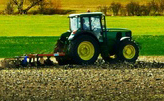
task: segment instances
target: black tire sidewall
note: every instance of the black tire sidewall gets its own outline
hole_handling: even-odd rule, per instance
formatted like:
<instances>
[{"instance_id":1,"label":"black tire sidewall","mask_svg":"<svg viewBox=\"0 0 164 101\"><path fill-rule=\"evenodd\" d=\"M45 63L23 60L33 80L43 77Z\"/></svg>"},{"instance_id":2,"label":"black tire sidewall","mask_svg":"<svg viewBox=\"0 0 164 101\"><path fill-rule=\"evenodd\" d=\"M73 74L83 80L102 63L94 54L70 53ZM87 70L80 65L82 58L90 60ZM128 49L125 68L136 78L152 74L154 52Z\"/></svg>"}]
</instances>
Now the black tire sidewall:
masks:
<instances>
[{"instance_id":1,"label":"black tire sidewall","mask_svg":"<svg viewBox=\"0 0 164 101\"><path fill-rule=\"evenodd\" d=\"M69 50L70 56L75 63L78 64L92 64L96 61L99 54L99 45L97 41L92 37L88 35L84 35L77 37L77 38L72 41L71 41L70 45L70 49ZM89 60L83 60L79 57L78 52L78 47L82 41L83 43L84 41L88 41L88 42L92 43L93 47L94 45L94 50L95 52L93 57Z\"/></svg>"},{"instance_id":2,"label":"black tire sidewall","mask_svg":"<svg viewBox=\"0 0 164 101\"><path fill-rule=\"evenodd\" d=\"M135 62L137 59L139 55L139 49L135 42L133 41L122 41L119 46L119 49L117 55L118 59L122 61L131 62ZM123 52L124 47L128 45L132 45L135 49L136 52L134 57L132 59L128 59L124 57Z\"/></svg>"}]
</instances>

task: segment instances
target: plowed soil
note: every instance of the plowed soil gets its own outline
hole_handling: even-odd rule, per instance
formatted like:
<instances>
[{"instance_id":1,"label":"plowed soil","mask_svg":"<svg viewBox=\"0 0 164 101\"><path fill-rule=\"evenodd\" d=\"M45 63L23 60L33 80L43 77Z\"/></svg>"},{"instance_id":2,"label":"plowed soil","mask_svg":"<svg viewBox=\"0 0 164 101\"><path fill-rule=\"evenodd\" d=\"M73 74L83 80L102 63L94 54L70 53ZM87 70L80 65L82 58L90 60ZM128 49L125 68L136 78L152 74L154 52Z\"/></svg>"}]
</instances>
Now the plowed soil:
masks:
<instances>
[{"instance_id":1,"label":"plowed soil","mask_svg":"<svg viewBox=\"0 0 164 101\"><path fill-rule=\"evenodd\" d=\"M5 68L0 70L0 101L164 101L164 61L164 57L158 57L140 57L135 64L121 63L117 63L111 64L105 63L100 59L93 65L81 65L83 66L75 65L66 65L62 66L56 65L52 67L46 67L38 68L34 67L18 68Z\"/></svg>"}]
</instances>

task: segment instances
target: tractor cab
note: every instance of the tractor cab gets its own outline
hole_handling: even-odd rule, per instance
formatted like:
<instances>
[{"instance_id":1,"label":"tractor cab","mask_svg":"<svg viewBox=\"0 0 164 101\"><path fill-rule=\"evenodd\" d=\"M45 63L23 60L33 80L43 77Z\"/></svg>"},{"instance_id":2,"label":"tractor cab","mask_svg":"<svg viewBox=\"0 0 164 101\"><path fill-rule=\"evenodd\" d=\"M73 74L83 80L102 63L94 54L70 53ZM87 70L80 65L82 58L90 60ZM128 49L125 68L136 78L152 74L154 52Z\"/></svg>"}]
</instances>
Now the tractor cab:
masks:
<instances>
[{"instance_id":1,"label":"tractor cab","mask_svg":"<svg viewBox=\"0 0 164 101\"><path fill-rule=\"evenodd\" d=\"M76 35L80 34L84 33L82 34L86 33L92 35L98 39L100 41L98 42L103 42L102 36L103 34L103 29L107 28L104 26L106 26L105 23L105 15L104 17L103 13L99 12L90 13L89 11L89 13L77 14L72 14L69 16L70 20L70 31L72 32L70 38L69 36L69 40L72 40ZM103 28L104 27L106 28Z\"/></svg>"}]
</instances>

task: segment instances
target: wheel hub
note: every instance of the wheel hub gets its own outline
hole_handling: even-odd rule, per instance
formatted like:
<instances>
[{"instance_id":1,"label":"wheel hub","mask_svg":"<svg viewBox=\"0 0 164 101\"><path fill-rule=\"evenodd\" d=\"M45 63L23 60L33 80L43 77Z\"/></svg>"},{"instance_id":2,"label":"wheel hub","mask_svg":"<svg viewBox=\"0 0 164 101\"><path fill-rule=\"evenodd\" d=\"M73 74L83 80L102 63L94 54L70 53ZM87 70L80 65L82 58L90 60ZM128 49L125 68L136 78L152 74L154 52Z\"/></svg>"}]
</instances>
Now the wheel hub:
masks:
<instances>
[{"instance_id":1,"label":"wheel hub","mask_svg":"<svg viewBox=\"0 0 164 101\"><path fill-rule=\"evenodd\" d=\"M131 49L127 49L126 54L128 55L132 54L132 50Z\"/></svg>"},{"instance_id":2,"label":"wheel hub","mask_svg":"<svg viewBox=\"0 0 164 101\"><path fill-rule=\"evenodd\" d=\"M81 55L88 55L89 51L89 50L85 45L80 51Z\"/></svg>"}]
</instances>

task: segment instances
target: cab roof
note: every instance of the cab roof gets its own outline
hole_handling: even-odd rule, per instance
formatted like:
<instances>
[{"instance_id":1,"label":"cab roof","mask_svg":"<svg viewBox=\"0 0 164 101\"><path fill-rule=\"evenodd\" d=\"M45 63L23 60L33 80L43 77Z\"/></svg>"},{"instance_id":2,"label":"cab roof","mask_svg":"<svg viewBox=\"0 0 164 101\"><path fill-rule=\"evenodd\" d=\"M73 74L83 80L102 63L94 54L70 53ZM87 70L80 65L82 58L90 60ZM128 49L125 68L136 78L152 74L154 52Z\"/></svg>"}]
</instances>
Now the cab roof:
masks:
<instances>
[{"instance_id":1,"label":"cab roof","mask_svg":"<svg viewBox=\"0 0 164 101\"><path fill-rule=\"evenodd\" d=\"M89 12L87 13L74 14L70 14L68 17L70 18L75 17L89 17L96 16L100 16L105 15L101 12Z\"/></svg>"}]
</instances>

